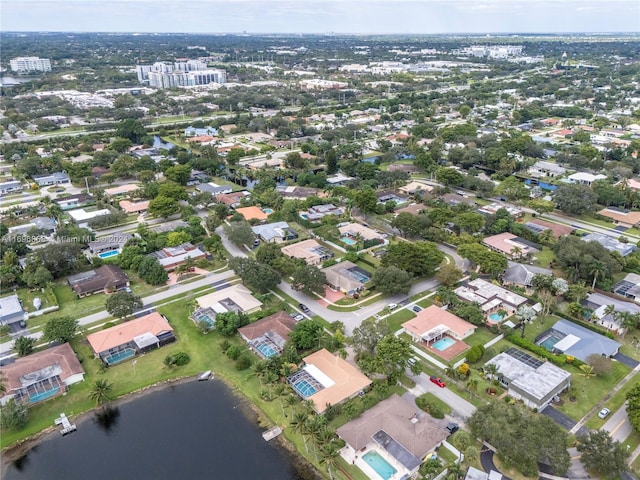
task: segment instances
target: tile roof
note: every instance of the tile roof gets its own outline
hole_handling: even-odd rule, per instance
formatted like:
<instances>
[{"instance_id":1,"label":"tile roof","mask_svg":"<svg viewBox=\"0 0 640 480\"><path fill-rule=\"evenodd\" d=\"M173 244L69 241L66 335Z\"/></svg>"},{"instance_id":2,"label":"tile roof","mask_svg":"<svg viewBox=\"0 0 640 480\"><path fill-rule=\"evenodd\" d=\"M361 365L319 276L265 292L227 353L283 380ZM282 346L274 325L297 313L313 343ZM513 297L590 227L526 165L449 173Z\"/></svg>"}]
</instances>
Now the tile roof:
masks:
<instances>
[{"instance_id":1,"label":"tile roof","mask_svg":"<svg viewBox=\"0 0 640 480\"><path fill-rule=\"evenodd\" d=\"M133 341L134 337L148 333L157 336L163 332L172 332L173 329L165 318L159 312L153 312L145 316L119 324L111 328L93 333L87 336L88 341L95 353L100 353L127 343Z\"/></svg>"},{"instance_id":2,"label":"tile roof","mask_svg":"<svg viewBox=\"0 0 640 480\"><path fill-rule=\"evenodd\" d=\"M276 332L279 336L286 340L287 340L289 336L296 324L296 321L287 313L283 311L266 317L262 319L240 328L238 330L241 335L250 341L254 339L262 336L266 333L272 331Z\"/></svg>"},{"instance_id":3,"label":"tile roof","mask_svg":"<svg viewBox=\"0 0 640 480\"><path fill-rule=\"evenodd\" d=\"M402 324L402 327L409 332L417 336L421 336L440 325L443 325L456 334L461 337L465 337L470 330L476 330L476 326L453 314L433 304L417 313L416 317Z\"/></svg>"}]
</instances>

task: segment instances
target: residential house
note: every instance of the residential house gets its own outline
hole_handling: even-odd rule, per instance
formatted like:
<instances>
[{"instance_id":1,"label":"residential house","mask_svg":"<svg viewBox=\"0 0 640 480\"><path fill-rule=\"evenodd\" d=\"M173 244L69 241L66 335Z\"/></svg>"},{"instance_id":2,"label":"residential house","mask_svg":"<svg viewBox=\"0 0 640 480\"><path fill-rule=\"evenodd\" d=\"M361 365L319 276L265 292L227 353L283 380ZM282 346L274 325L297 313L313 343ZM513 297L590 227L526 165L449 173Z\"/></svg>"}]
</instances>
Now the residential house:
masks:
<instances>
[{"instance_id":1,"label":"residential house","mask_svg":"<svg viewBox=\"0 0 640 480\"><path fill-rule=\"evenodd\" d=\"M328 196L322 190L315 188L308 187L290 186L276 186L276 191L280 193L285 199L298 200L306 200L307 198L315 196L320 198Z\"/></svg>"},{"instance_id":2,"label":"residential house","mask_svg":"<svg viewBox=\"0 0 640 480\"><path fill-rule=\"evenodd\" d=\"M478 209L478 213L489 214L496 214L499 210L503 209L507 211L511 215L515 218L520 218L525 214L522 210L512 206L504 205L498 202L494 202Z\"/></svg>"},{"instance_id":3,"label":"residential house","mask_svg":"<svg viewBox=\"0 0 640 480\"><path fill-rule=\"evenodd\" d=\"M59 206L62 210L66 210L80 207L89 203L93 201L93 197L89 194L85 193L78 193L80 194L71 195L64 197L59 197L52 200L53 203Z\"/></svg>"},{"instance_id":4,"label":"residential house","mask_svg":"<svg viewBox=\"0 0 640 480\"><path fill-rule=\"evenodd\" d=\"M8 232L13 235L24 235L33 230L40 232L45 235L50 235L56 231L57 225L55 219L46 217L35 217L28 223L11 227L9 227Z\"/></svg>"},{"instance_id":5,"label":"residential house","mask_svg":"<svg viewBox=\"0 0 640 480\"><path fill-rule=\"evenodd\" d=\"M263 211L263 210L256 206L250 206L248 207L239 207L235 209L236 212L243 216L246 221L255 220L263 221L267 220L269 215Z\"/></svg>"},{"instance_id":6,"label":"residential house","mask_svg":"<svg viewBox=\"0 0 640 480\"><path fill-rule=\"evenodd\" d=\"M354 295L365 289L365 285L371 278L371 274L355 264L349 261L344 261L322 269L326 276L327 280L327 285L334 290L341 291L348 295Z\"/></svg>"},{"instance_id":7,"label":"residential house","mask_svg":"<svg viewBox=\"0 0 640 480\"><path fill-rule=\"evenodd\" d=\"M630 228L640 225L640 211L632 211L625 209L614 207L608 207L599 211L598 214L611 219L618 225Z\"/></svg>"},{"instance_id":8,"label":"residential house","mask_svg":"<svg viewBox=\"0 0 640 480\"><path fill-rule=\"evenodd\" d=\"M557 239L566 236L570 234L575 230L574 227L557 223L547 221L535 218L524 224L525 228L537 234L539 234L547 230L551 230L554 238Z\"/></svg>"},{"instance_id":9,"label":"residential house","mask_svg":"<svg viewBox=\"0 0 640 480\"><path fill-rule=\"evenodd\" d=\"M107 365L113 365L133 357L138 354L154 349L175 341L173 329L165 317L155 311L146 315L88 335L87 339L96 357L101 359Z\"/></svg>"},{"instance_id":10,"label":"residential house","mask_svg":"<svg viewBox=\"0 0 640 480\"><path fill-rule=\"evenodd\" d=\"M624 279L615 284L612 289L613 293L635 301L640 300L640 275L633 273L628 273L624 278Z\"/></svg>"},{"instance_id":11,"label":"residential house","mask_svg":"<svg viewBox=\"0 0 640 480\"><path fill-rule=\"evenodd\" d=\"M196 190L202 193L206 192L212 194L213 196L232 193L232 187L228 185L219 185L212 182L202 183L197 186Z\"/></svg>"},{"instance_id":12,"label":"residential house","mask_svg":"<svg viewBox=\"0 0 640 480\"><path fill-rule=\"evenodd\" d=\"M13 294L6 297L0 298L0 325L9 325L23 321L26 319L26 313L23 309L22 305L17 295Z\"/></svg>"},{"instance_id":13,"label":"residential house","mask_svg":"<svg viewBox=\"0 0 640 480\"><path fill-rule=\"evenodd\" d=\"M120 252L127 242L133 238L133 235L124 232L119 234L98 238L93 241L88 242L89 252L94 255L98 255L102 253L114 251Z\"/></svg>"},{"instance_id":14,"label":"residential house","mask_svg":"<svg viewBox=\"0 0 640 480\"><path fill-rule=\"evenodd\" d=\"M469 466L464 480L503 480L503 475L495 470L492 470L488 473L487 473L472 466Z\"/></svg>"},{"instance_id":15,"label":"residential house","mask_svg":"<svg viewBox=\"0 0 640 480\"><path fill-rule=\"evenodd\" d=\"M408 195L423 195L432 192L434 188L433 186L420 182L416 181L412 181L408 183L408 184L398 188L397 190L402 193Z\"/></svg>"},{"instance_id":16,"label":"residential house","mask_svg":"<svg viewBox=\"0 0 640 480\"><path fill-rule=\"evenodd\" d=\"M624 257L636 251L637 247L631 243L624 243L614 238L604 234L595 232L582 237L582 240L586 242L596 242L603 246L607 250L611 252L617 252Z\"/></svg>"},{"instance_id":17,"label":"residential house","mask_svg":"<svg viewBox=\"0 0 640 480\"><path fill-rule=\"evenodd\" d=\"M372 245L384 243L384 237L379 233L358 223L350 223L338 227L343 242L350 245L356 243L361 240L365 242L365 248L368 248L367 245L372 246Z\"/></svg>"},{"instance_id":18,"label":"residential house","mask_svg":"<svg viewBox=\"0 0 640 480\"><path fill-rule=\"evenodd\" d=\"M470 197L464 197L464 196L452 193L447 193L439 197L442 201L449 205L454 206L459 204L464 203L471 206L475 206L476 204L475 199Z\"/></svg>"},{"instance_id":19,"label":"residential house","mask_svg":"<svg viewBox=\"0 0 640 480\"><path fill-rule=\"evenodd\" d=\"M188 126L184 131L185 137L190 137L206 135L213 136L218 136L218 131L216 128L209 126L202 128L197 128L192 126Z\"/></svg>"},{"instance_id":20,"label":"residential house","mask_svg":"<svg viewBox=\"0 0 640 480\"><path fill-rule=\"evenodd\" d=\"M302 398L312 402L317 413L323 413L329 405L335 406L346 400L357 396L372 383L370 379L359 371L356 367L340 357L333 354L324 348L303 358L304 366L299 371L288 377L288 382L297 394Z\"/></svg>"},{"instance_id":21,"label":"residential house","mask_svg":"<svg viewBox=\"0 0 640 480\"><path fill-rule=\"evenodd\" d=\"M541 334L535 339L535 343L542 346L554 353L560 353L574 357L584 362L588 362L589 357L593 355L605 357L614 357L618 352L621 344L605 336L581 326L573 322L563 319L556 322L552 327Z\"/></svg>"},{"instance_id":22,"label":"residential house","mask_svg":"<svg viewBox=\"0 0 640 480\"><path fill-rule=\"evenodd\" d=\"M334 215L338 216L342 215L345 211L341 207L337 207L332 204L325 204L321 205L317 205L310 208L306 211L300 212L299 214L302 219L307 220L311 222L317 222L321 220L324 216L329 215Z\"/></svg>"},{"instance_id":23,"label":"residential house","mask_svg":"<svg viewBox=\"0 0 640 480\"><path fill-rule=\"evenodd\" d=\"M104 194L108 197L114 197L125 196L131 194L141 188L139 184L125 184L114 187L105 189Z\"/></svg>"},{"instance_id":24,"label":"residential house","mask_svg":"<svg viewBox=\"0 0 640 480\"><path fill-rule=\"evenodd\" d=\"M97 210L88 211L83 208L68 210L68 214L79 227L84 227L88 226L88 221L94 218L101 216L108 215L112 213L110 209L106 208Z\"/></svg>"},{"instance_id":25,"label":"residential house","mask_svg":"<svg viewBox=\"0 0 640 480\"><path fill-rule=\"evenodd\" d=\"M280 248L283 254L291 258L297 258L302 259L309 265L318 265L331 258L333 258L334 254L331 250L321 245L314 239L309 239Z\"/></svg>"},{"instance_id":26,"label":"residential house","mask_svg":"<svg viewBox=\"0 0 640 480\"><path fill-rule=\"evenodd\" d=\"M250 193L246 191L240 191L224 194L216 194L215 198L218 203L224 204L231 208L236 208L240 206L243 198L250 198Z\"/></svg>"},{"instance_id":27,"label":"residential house","mask_svg":"<svg viewBox=\"0 0 640 480\"><path fill-rule=\"evenodd\" d=\"M186 243L173 247L166 247L149 255L157 258L159 262L167 271L171 271L188 260L189 259L195 261L206 258L206 253L190 243Z\"/></svg>"},{"instance_id":28,"label":"residential house","mask_svg":"<svg viewBox=\"0 0 640 480\"><path fill-rule=\"evenodd\" d=\"M132 202L128 200L123 200L118 203L120 207L126 214L140 214L145 213L148 209L150 203L148 200L144 201Z\"/></svg>"},{"instance_id":29,"label":"residential house","mask_svg":"<svg viewBox=\"0 0 640 480\"><path fill-rule=\"evenodd\" d=\"M175 220L171 221L158 224L152 224L147 227L150 231L161 234L161 233L165 233L169 232L174 231L179 228L184 228L189 226L185 221L181 220Z\"/></svg>"},{"instance_id":30,"label":"residential house","mask_svg":"<svg viewBox=\"0 0 640 480\"><path fill-rule=\"evenodd\" d=\"M528 172L527 172L530 176L538 178L547 177L558 177L567 173L567 169L555 163L546 161L537 161L533 166L529 167Z\"/></svg>"},{"instance_id":31,"label":"residential house","mask_svg":"<svg viewBox=\"0 0 640 480\"><path fill-rule=\"evenodd\" d=\"M435 451L447 439L448 433L442 423L419 409L414 402L394 394L339 428L336 433L346 444L339 452L348 464L356 464L369 478L378 478L376 472L365 460L375 452L397 471L397 478L408 478L417 472L424 459Z\"/></svg>"},{"instance_id":32,"label":"residential house","mask_svg":"<svg viewBox=\"0 0 640 480\"><path fill-rule=\"evenodd\" d=\"M377 203L384 205L388 202L394 201L396 205L400 205L408 203L409 199L408 197L399 194L394 192L386 191L376 192Z\"/></svg>"},{"instance_id":33,"label":"residential house","mask_svg":"<svg viewBox=\"0 0 640 480\"><path fill-rule=\"evenodd\" d=\"M502 281L504 285L511 285L529 289L532 285L532 281L535 275L553 276L553 270L544 268L508 261L508 267L503 276Z\"/></svg>"},{"instance_id":34,"label":"residential house","mask_svg":"<svg viewBox=\"0 0 640 480\"><path fill-rule=\"evenodd\" d=\"M396 210L395 211L395 217L401 213L409 213L413 215L417 215L422 212L427 210L427 206L421 203L413 203L409 205Z\"/></svg>"},{"instance_id":35,"label":"residential house","mask_svg":"<svg viewBox=\"0 0 640 480\"><path fill-rule=\"evenodd\" d=\"M200 309L211 309L218 313L222 313L231 311L249 314L259 311L263 304L252 295L251 291L241 284L235 284L235 285L207 294L196 299Z\"/></svg>"},{"instance_id":36,"label":"residential house","mask_svg":"<svg viewBox=\"0 0 640 480\"><path fill-rule=\"evenodd\" d=\"M535 243L508 232L503 233L487 237L482 241L483 244L493 250L503 254L509 258L521 258L528 255L533 255L540 252L541 246Z\"/></svg>"},{"instance_id":37,"label":"residential house","mask_svg":"<svg viewBox=\"0 0 640 480\"><path fill-rule=\"evenodd\" d=\"M480 278L467 282L453 291L461 300L472 303L477 303L483 312L493 324L501 322L504 318L496 313L500 310L505 310L508 315L514 314L518 307L527 303L527 298L512 292L506 289Z\"/></svg>"},{"instance_id":38,"label":"residential house","mask_svg":"<svg viewBox=\"0 0 640 480\"><path fill-rule=\"evenodd\" d=\"M17 193L22 191L22 182L15 180L9 180L0 183L0 195L4 195L13 193Z\"/></svg>"},{"instance_id":39,"label":"residential house","mask_svg":"<svg viewBox=\"0 0 640 480\"><path fill-rule=\"evenodd\" d=\"M115 265L103 265L95 269L80 273L68 276L67 281L71 288L80 298L97 293L110 293L128 287L130 284L129 279L124 271L119 267Z\"/></svg>"},{"instance_id":40,"label":"residential house","mask_svg":"<svg viewBox=\"0 0 640 480\"><path fill-rule=\"evenodd\" d=\"M68 184L72 182L66 172L56 172L49 174L44 174L32 175L32 179L37 183L39 187L49 186L53 185Z\"/></svg>"},{"instance_id":41,"label":"residential house","mask_svg":"<svg viewBox=\"0 0 640 480\"><path fill-rule=\"evenodd\" d=\"M109 173L110 169L105 167L99 166L94 166L91 170L91 172L94 177L94 178L99 179L104 175Z\"/></svg>"},{"instance_id":42,"label":"residential house","mask_svg":"<svg viewBox=\"0 0 640 480\"><path fill-rule=\"evenodd\" d=\"M262 242L271 243L280 243L298 238L297 232L289 226L287 222L277 222L263 225L257 225L251 228L253 232Z\"/></svg>"},{"instance_id":43,"label":"residential house","mask_svg":"<svg viewBox=\"0 0 640 480\"><path fill-rule=\"evenodd\" d=\"M295 326L296 322L287 312L281 311L245 326L238 329L239 336L247 343L249 347L261 357L266 359L275 356L280 355L289 337Z\"/></svg>"},{"instance_id":44,"label":"residential house","mask_svg":"<svg viewBox=\"0 0 640 480\"><path fill-rule=\"evenodd\" d=\"M525 405L540 411L550 404L552 400L570 387L571 377L570 373L546 361L541 361L522 351L512 347L488 361L485 365L496 365L498 370L497 378L508 390L508 395L517 400L522 400Z\"/></svg>"},{"instance_id":45,"label":"residential house","mask_svg":"<svg viewBox=\"0 0 640 480\"><path fill-rule=\"evenodd\" d=\"M84 380L84 370L69 343L65 343L23 357L17 358L14 362L3 365L2 372L5 379L4 385L6 390L0 400L0 405L4 405L13 398L16 403L30 405L46 400L67 392L69 386Z\"/></svg>"},{"instance_id":46,"label":"residential house","mask_svg":"<svg viewBox=\"0 0 640 480\"><path fill-rule=\"evenodd\" d=\"M589 295L583 304L588 310L592 310L591 319L602 327L615 332L623 332L623 327L615 313L624 312L628 312L632 314L640 314L640 306L636 303L621 299L612 295L606 295L602 293L594 292ZM612 309L614 313L607 313Z\"/></svg>"},{"instance_id":47,"label":"residential house","mask_svg":"<svg viewBox=\"0 0 640 480\"><path fill-rule=\"evenodd\" d=\"M599 180L603 180L607 178L606 175L600 174L595 175L590 173L584 172L577 172L567 177L569 183L591 186L593 182Z\"/></svg>"},{"instance_id":48,"label":"residential house","mask_svg":"<svg viewBox=\"0 0 640 480\"><path fill-rule=\"evenodd\" d=\"M345 175L341 173L338 173L327 178L327 184L332 187L337 186L343 186L354 179L354 177L350 177Z\"/></svg>"}]
</instances>

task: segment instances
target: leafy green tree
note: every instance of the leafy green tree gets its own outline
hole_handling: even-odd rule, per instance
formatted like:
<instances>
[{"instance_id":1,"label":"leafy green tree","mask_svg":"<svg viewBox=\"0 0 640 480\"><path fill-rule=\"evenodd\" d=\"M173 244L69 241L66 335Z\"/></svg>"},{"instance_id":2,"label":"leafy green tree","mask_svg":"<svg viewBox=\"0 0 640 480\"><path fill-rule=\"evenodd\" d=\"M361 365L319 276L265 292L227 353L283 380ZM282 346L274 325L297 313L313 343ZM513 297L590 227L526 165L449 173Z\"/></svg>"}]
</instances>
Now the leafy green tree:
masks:
<instances>
[{"instance_id":1,"label":"leafy green tree","mask_svg":"<svg viewBox=\"0 0 640 480\"><path fill-rule=\"evenodd\" d=\"M184 187L176 183L170 181L166 181L158 184L157 196L159 196L171 198L177 201L180 200L188 200L188 193Z\"/></svg>"},{"instance_id":2,"label":"leafy green tree","mask_svg":"<svg viewBox=\"0 0 640 480\"><path fill-rule=\"evenodd\" d=\"M191 237L188 232L184 231L172 231L167 234L167 240L166 244L170 247L174 247L192 241Z\"/></svg>"},{"instance_id":3,"label":"leafy green tree","mask_svg":"<svg viewBox=\"0 0 640 480\"><path fill-rule=\"evenodd\" d=\"M411 288L412 276L407 272L392 265L391 266L378 268L374 271L372 278L372 282L376 289L385 295L392 295L400 293L407 294Z\"/></svg>"},{"instance_id":4,"label":"leafy green tree","mask_svg":"<svg viewBox=\"0 0 640 480\"><path fill-rule=\"evenodd\" d=\"M376 345L374 363L376 372L386 375L389 382L395 382L403 373L408 364L409 359L413 356L413 351L409 342L402 338L392 334L385 337Z\"/></svg>"},{"instance_id":5,"label":"leafy green tree","mask_svg":"<svg viewBox=\"0 0 640 480\"><path fill-rule=\"evenodd\" d=\"M172 216L180 211L180 204L173 198L161 195L159 195L153 199L149 202L148 213L156 217L160 217L165 218Z\"/></svg>"},{"instance_id":6,"label":"leafy green tree","mask_svg":"<svg viewBox=\"0 0 640 480\"><path fill-rule=\"evenodd\" d=\"M65 316L49 320L45 325L43 331L43 338L48 341L56 341L62 343L68 342L75 337L79 324L75 319Z\"/></svg>"},{"instance_id":7,"label":"leafy green tree","mask_svg":"<svg viewBox=\"0 0 640 480\"><path fill-rule=\"evenodd\" d=\"M28 416L28 408L23 404L17 404L12 397L4 406L0 408L0 425L4 428L14 430L21 430L27 425L29 417Z\"/></svg>"},{"instance_id":8,"label":"leafy green tree","mask_svg":"<svg viewBox=\"0 0 640 480\"><path fill-rule=\"evenodd\" d=\"M456 284L463 276L463 272L459 269L452 263L447 263L440 267L436 274L436 279L442 284L446 286L452 286Z\"/></svg>"},{"instance_id":9,"label":"leafy green tree","mask_svg":"<svg viewBox=\"0 0 640 480\"><path fill-rule=\"evenodd\" d=\"M116 137L125 138L136 144L141 142L146 135L146 131L143 124L139 121L135 119L127 119L123 120L117 125L115 133Z\"/></svg>"},{"instance_id":10,"label":"leafy green tree","mask_svg":"<svg viewBox=\"0 0 640 480\"><path fill-rule=\"evenodd\" d=\"M255 236L249 223L245 221L241 221L237 222L230 222L229 224L225 224L224 231L229 241L240 247L247 245L248 246L254 245L253 244Z\"/></svg>"},{"instance_id":11,"label":"leafy green tree","mask_svg":"<svg viewBox=\"0 0 640 480\"><path fill-rule=\"evenodd\" d=\"M324 328L321 322L314 319L304 320L297 323L288 340L299 350L308 350L319 346L320 342L324 333Z\"/></svg>"},{"instance_id":12,"label":"leafy green tree","mask_svg":"<svg viewBox=\"0 0 640 480\"><path fill-rule=\"evenodd\" d=\"M611 480L618 479L622 474L628 470L627 459L631 453L619 442L611 438L609 432L602 430L592 431L586 436L578 437L579 442L577 449L581 454L581 459L584 464L589 470L606 479Z\"/></svg>"},{"instance_id":13,"label":"leafy green tree","mask_svg":"<svg viewBox=\"0 0 640 480\"><path fill-rule=\"evenodd\" d=\"M509 176L498 185L495 189L496 193L505 196L509 200L524 200L529 198L530 194L529 190L521 180L514 176Z\"/></svg>"},{"instance_id":14,"label":"leafy green tree","mask_svg":"<svg viewBox=\"0 0 640 480\"><path fill-rule=\"evenodd\" d=\"M22 279L26 284L29 288L43 288L53 280L53 276L50 271L46 268L41 265L34 270L29 269L25 269L25 270L22 276Z\"/></svg>"},{"instance_id":15,"label":"leafy green tree","mask_svg":"<svg viewBox=\"0 0 640 480\"><path fill-rule=\"evenodd\" d=\"M464 180L464 176L456 169L442 167L437 170L436 175L437 180L444 185L449 186L458 186L462 184Z\"/></svg>"},{"instance_id":16,"label":"leafy green tree","mask_svg":"<svg viewBox=\"0 0 640 480\"><path fill-rule=\"evenodd\" d=\"M358 355L366 354L373 355L377 346L381 339L392 333L385 319L380 319L378 320L370 318L363 321L360 326L354 329L351 341L354 349Z\"/></svg>"},{"instance_id":17,"label":"leafy green tree","mask_svg":"<svg viewBox=\"0 0 640 480\"><path fill-rule=\"evenodd\" d=\"M455 314L460 317L475 325L481 325L484 323L485 319L484 315L481 309L477 303L470 303L462 302L456 306L454 310Z\"/></svg>"},{"instance_id":18,"label":"leafy green tree","mask_svg":"<svg viewBox=\"0 0 640 480\"><path fill-rule=\"evenodd\" d=\"M640 383L637 383L626 395L626 401L627 399L626 407L629 420L631 424L636 431L640 431Z\"/></svg>"},{"instance_id":19,"label":"leafy green tree","mask_svg":"<svg viewBox=\"0 0 640 480\"><path fill-rule=\"evenodd\" d=\"M444 254L437 249L436 244L431 242L420 241L413 243L403 242L393 243L388 246L387 251L382 258L382 267L394 266L411 274L415 277L430 275L434 273L436 268L444 260Z\"/></svg>"},{"instance_id":20,"label":"leafy green tree","mask_svg":"<svg viewBox=\"0 0 640 480\"><path fill-rule=\"evenodd\" d=\"M588 213L594 210L597 199L596 195L589 186L573 184L561 185L555 192L553 197L558 209L568 214L577 215Z\"/></svg>"},{"instance_id":21,"label":"leafy green tree","mask_svg":"<svg viewBox=\"0 0 640 480\"><path fill-rule=\"evenodd\" d=\"M113 399L113 384L108 383L107 379L98 379L92 384L90 393L89 395L90 399L96 402L96 405L103 405L107 403Z\"/></svg>"},{"instance_id":22,"label":"leafy green tree","mask_svg":"<svg viewBox=\"0 0 640 480\"><path fill-rule=\"evenodd\" d=\"M531 199L528 203L528 207L534 210L539 214L548 213L552 212L555 208L555 204L550 201L542 199Z\"/></svg>"},{"instance_id":23,"label":"leafy green tree","mask_svg":"<svg viewBox=\"0 0 640 480\"><path fill-rule=\"evenodd\" d=\"M138 266L137 271L141 278L147 283L151 285L160 285L166 283L168 276L167 272L159 262L157 258L148 256L144 256Z\"/></svg>"},{"instance_id":24,"label":"leafy green tree","mask_svg":"<svg viewBox=\"0 0 640 480\"><path fill-rule=\"evenodd\" d=\"M135 294L124 291L119 291L112 294L107 298L105 305L106 310L113 316L117 318L125 318L125 319L138 309L142 308L143 304L142 299Z\"/></svg>"},{"instance_id":25,"label":"leafy green tree","mask_svg":"<svg viewBox=\"0 0 640 480\"><path fill-rule=\"evenodd\" d=\"M265 293L277 287L281 280L280 274L274 269L268 265L262 264L253 259L240 257L234 257L229 260L229 267L242 279L243 284L255 289L261 293Z\"/></svg>"},{"instance_id":26,"label":"leafy green tree","mask_svg":"<svg viewBox=\"0 0 640 480\"><path fill-rule=\"evenodd\" d=\"M24 336L19 336L14 342L13 349L19 357L23 357L28 355L32 353L34 349L36 341L35 339L30 337Z\"/></svg>"},{"instance_id":27,"label":"leafy green tree","mask_svg":"<svg viewBox=\"0 0 640 480\"><path fill-rule=\"evenodd\" d=\"M164 173L165 177L174 182L181 185L186 185L188 181L191 176L191 167L188 165L175 165L168 168Z\"/></svg>"},{"instance_id":28,"label":"leafy green tree","mask_svg":"<svg viewBox=\"0 0 640 480\"><path fill-rule=\"evenodd\" d=\"M296 269L293 274L291 283L294 289L301 291L310 295L317 294L324 294L324 286L326 283L326 274L314 266L310 265L305 265Z\"/></svg>"},{"instance_id":29,"label":"leafy green tree","mask_svg":"<svg viewBox=\"0 0 640 480\"><path fill-rule=\"evenodd\" d=\"M229 337L234 335L240 327L247 325L249 321L247 316L240 312L224 312L216 315L215 323L214 327L221 335Z\"/></svg>"},{"instance_id":30,"label":"leafy green tree","mask_svg":"<svg viewBox=\"0 0 640 480\"><path fill-rule=\"evenodd\" d=\"M377 203L377 197L375 191L370 188L363 188L357 191L353 201L354 205L358 208L364 213L373 213L376 211Z\"/></svg>"}]
</instances>

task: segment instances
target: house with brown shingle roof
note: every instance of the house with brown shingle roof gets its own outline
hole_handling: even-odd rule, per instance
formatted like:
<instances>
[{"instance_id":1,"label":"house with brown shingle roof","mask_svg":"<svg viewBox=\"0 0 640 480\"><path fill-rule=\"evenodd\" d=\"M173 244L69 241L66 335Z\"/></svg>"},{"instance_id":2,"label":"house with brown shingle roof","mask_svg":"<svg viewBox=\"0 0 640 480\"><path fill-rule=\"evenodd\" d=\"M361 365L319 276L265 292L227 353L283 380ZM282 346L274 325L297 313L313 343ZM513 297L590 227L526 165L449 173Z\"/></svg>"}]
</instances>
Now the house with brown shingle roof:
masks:
<instances>
[{"instance_id":1,"label":"house with brown shingle roof","mask_svg":"<svg viewBox=\"0 0 640 480\"><path fill-rule=\"evenodd\" d=\"M238 329L238 332L243 340L247 343L250 348L263 358L268 358L279 355L282 351L284 346L295 326L296 322L288 313L281 311L245 326Z\"/></svg>"},{"instance_id":2,"label":"house with brown shingle roof","mask_svg":"<svg viewBox=\"0 0 640 480\"><path fill-rule=\"evenodd\" d=\"M557 223L550 222L536 218L524 224L524 226L530 230L534 231L536 233L540 233L546 230L551 230L554 238L558 239L558 238L566 236L572 233L575 229L570 226Z\"/></svg>"},{"instance_id":3,"label":"house with brown shingle roof","mask_svg":"<svg viewBox=\"0 0 640 480\"><path fill-rule=\"evenodd\" d=\"M424 458L441 444L449 435L442 422L419 410L414 403L394 394L341 427L337 431L338 436L345 441L345 446L341 451L341 456L350 464L354 464L364 471L368 472L365 456L370 452L376 452L398 471L398 476L393 478L407 478L417 471Z\"/></svg>"},{"instance_id":4,"label":"house with brown shingle roof","mask_svg":"<svg viewBox=\"0 0 640 480\"><path fill-rule=\"evenodd\" d=\"M175 341L173 329L165 318L159 312L153 312L142 317L119 324L110 328L93 333L86 337L95 355L108 365L112 365L132 357L139 353L145 352Z\"/></svg>"},{"instance_id":5,"label":"house with brown shingle roof","mask_svg":"<svg viewBox=\"0 0 640 480\"><path fill-rule=\"evenodd\" d=\"M85 296L97 293L109 293L130 286L129 280L125 272L119 267L115 265L104 265L93 270L72 275L67 277L67 281L75 293L81 298Z\"/></svg>"},{"instance_id":6,"label":"house with brown shingle roof","mask_svg":"<svg viewBox=\"0 0 640 480\"><path fill-rule=\"evenodd\" d=\"M624 209L613 207L608 207L599 211L598 214L606 217L612 219L615 223L619 225L628 227L632 227L636 226L640 224L640 211L632 211Z\"/></svg>"},{"instance_id":7,"label":"house with brown shingle roof","mask_svg":"<svg viewBox=\"0 0 640 480\"><path fill-rule=\"evenodd\" d=\"M5 378L6 393L0 399L0 404L4 405L12 398L18 403L33 404L53 397L66 392L69 386L84 380L84 370L69 343L65 343L18 359L14 362L2 367L2 372Z\"/></svg>"},{"instance_id":8,"label":"house with brown shingle roof","mask_svg":"<svg viewBox=\"0 0 640 480\"><path fill-rule=\"evenodd\" d=\"M244 197L248 197L250 196L249 192L243 191L235 192L225 194L217 194L215 197L217 202L226 205L231 208L235 208L239 206L241 202Z\"/></svg>"}]
</instances>

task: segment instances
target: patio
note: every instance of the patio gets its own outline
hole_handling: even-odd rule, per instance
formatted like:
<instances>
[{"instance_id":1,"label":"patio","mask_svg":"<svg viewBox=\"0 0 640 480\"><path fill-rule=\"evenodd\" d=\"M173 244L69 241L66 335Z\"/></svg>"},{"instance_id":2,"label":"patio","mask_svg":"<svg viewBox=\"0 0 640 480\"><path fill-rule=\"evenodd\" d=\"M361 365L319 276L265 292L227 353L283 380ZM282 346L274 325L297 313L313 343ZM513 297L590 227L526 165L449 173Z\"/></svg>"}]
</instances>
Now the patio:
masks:
<instances>
[{"instance_id":1,"label":"patio","mask_svg":"<svg viewBox=\"0 0 640 480\"><path fill-rule=\"evenodd\" d=\"M439 357L446 361L449 361L463 352L470 348L465 342L457 340L452 337L445 335L445 337L455 342L443 350L439 350L430 345L428 345L424 342L417 344L421 347L426 351Z\"/></svg>"}]
</instances>

